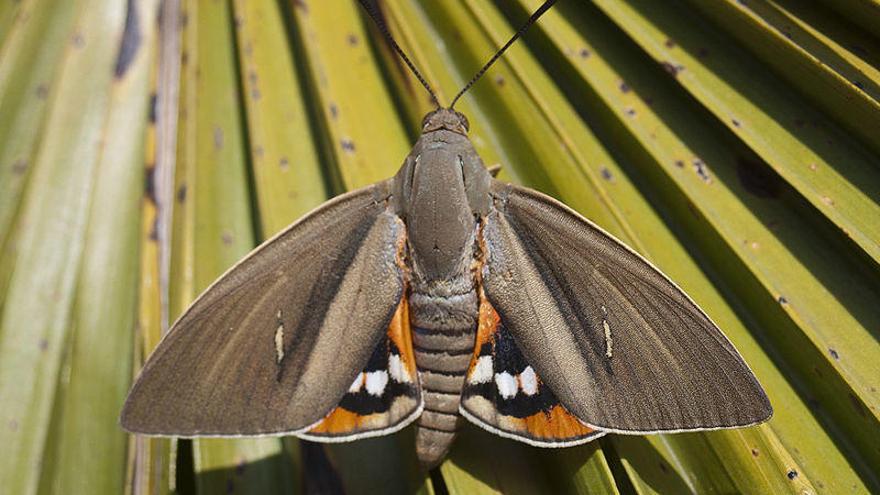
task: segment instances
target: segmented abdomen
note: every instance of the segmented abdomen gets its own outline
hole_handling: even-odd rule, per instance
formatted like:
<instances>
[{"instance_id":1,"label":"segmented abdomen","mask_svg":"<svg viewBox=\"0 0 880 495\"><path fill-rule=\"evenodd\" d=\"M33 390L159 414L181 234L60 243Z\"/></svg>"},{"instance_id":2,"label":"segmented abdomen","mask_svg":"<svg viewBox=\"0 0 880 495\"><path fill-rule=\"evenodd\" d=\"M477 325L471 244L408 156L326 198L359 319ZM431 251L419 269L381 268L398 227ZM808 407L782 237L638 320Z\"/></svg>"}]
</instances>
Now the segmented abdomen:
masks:
<instances>
[{"instance_id":1,"label":"segmented abdomen","mask_svg":"<svg viewBox=\"0 0 880 495\"><path fill-rule=\"evenodd\" d=\"M425 406L418 423L416 446L417 454L422 464L429 468L435 466L444 458L450 447L458 427L459 415L458 410L465 377L474 352L478 313L478 299L472 278L468 276L453 283L418 290L414 287L409 300L414 349Z\"/></svg>"}]
</instances>

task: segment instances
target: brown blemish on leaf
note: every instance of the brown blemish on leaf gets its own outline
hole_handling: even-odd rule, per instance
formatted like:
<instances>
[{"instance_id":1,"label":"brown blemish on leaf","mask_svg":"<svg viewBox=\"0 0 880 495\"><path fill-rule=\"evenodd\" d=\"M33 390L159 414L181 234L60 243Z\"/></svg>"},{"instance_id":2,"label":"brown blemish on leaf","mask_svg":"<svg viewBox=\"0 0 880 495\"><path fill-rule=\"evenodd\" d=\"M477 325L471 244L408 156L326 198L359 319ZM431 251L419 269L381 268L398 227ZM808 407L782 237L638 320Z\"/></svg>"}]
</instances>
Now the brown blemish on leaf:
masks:
<instances>
[{"instance_id":1,"label":"brown blemish on leaf","mask_svg":"<svg viewBox=\"0 0 880 495\"><path fill-rule=\"evenodd\" d=\"M625 109L625 113L626 115L631 117L636 115L636 110L630 107L629 107Z\"/></svg>"},{"instance_id":2,"label":"brown blemish on leaf","mask_svg":"<svg viewBox=\"0 0 880 495\"><path fill-rule=\"evenodd\" d=\"M351 33L349 33L346 38L347 43L351 46L355 46L359 44L359 39L355 34Z\"/></svg>"},{"instance_id":3,"label":"brown blemish on leaf","mask_svg":"<svg viewBox=\"0 0 880 495\"><path fill-rule=\"evenodd\" d=\"M353 141L347 138L345 138L341 140L341 146L343 150L350 153L354 153L355 151L355 145Z\"/></svg>"},{"instance_id":4,"label":"brown blemish on leaf","mask_svg":"<svg viewBox=\"0 0 880 495\"><path fill-rule=\"evenodd\" d=\"M185 202L187 195L187 185L184 183L179 186L176 197L178 202L181 203Z\"/></svg>"},{"instance_id":5,"label":"brown blemish on leaf","mask_svg":"<svg viewBox=\"0 0 880 495\"><path fill-rule=\"evenodd\" d=\"M797 471L792 469L793 470L789 470L786 475L787 476L789 480L794 480L798 477L798 473Z\"/></svg>"},{"instance_id":6,"label":"brown blemish on leaf","mask_svg":"<svg viewBox=\"0 0 880 495\"><path fill-rule=\"evenodd\" d=\"M732 119L732 125L738 128L739 128L741 124L740 123L737 119Z\"/></svg>"},{"instance_id":7,"label":"brown blemish on leaf","mask_svg":"<svg viewBox=\"0 0 880 495\"><path fill-rule=\"evenodd\" d=\"M224 140L224 135L222 127L218 126L215 126L213 132L213 137L214 149L219 150L223 148Z\"/></svg>"},{"instance_id":8,"label":"brown blemish on leaf","mask_svg":"<svg viewBox=\"0 0 880 495\"><path fill-rule=\"evenodd\" d=\"M261 97L261 93L259 89L257 88L253 88L250 93L253 100L259 100Z\"/></svg>"},{"instance_id":9,"label":"brown blemish on leaf","mask_svg":"<svg viewBox=\"0 0 880 495\"><path fill-rule=\"evenodd\" d=\"M787 298L781 295L777 297L777 302L782 305L787 305L788 303Z\"/></svg>"},{"instance_id":10,"label":"brown blemish on leaf","mask_svg":"<svg viewBox=\"0 0 880 495\"><path fill-rule=\"evenodd\" d=\"M286 157L282 157L279 162L279 165L281 169L285 171L288 170L289 166L289 161Z\"/></svg>"},{"instance_id":11,"label":"brown blemish on leaf","mask_svg":"<svg viewBox=\"0 0 880 495\"><path fill-rule=\"evenodd\" d=\"M18 430L18 422L13 419L8 422L8 427L10 431L15 432Z\"/></svg>"},{"instance_id":12,"label":"brown blemish on leaf","mask_svg":"<svg viewBox=\"0 0 880 495\"><path fill-rule=\"evenodd\" d=\"M48 347L48 342L45 338L41 338L38 343L38 347L40 351L44 352L47 351Z\"/></svg>"},{"instance_id":13,"label":"brown blemish on leaf","mask_svg":"<svg viewBox=\"0 0 880 495\"><path fill-rule=\"evenodd\" d=\"M681 168L685 167L684 166L684 162L681 160L676 160L674 163L676 167Z\"/></svg>"},{"instance_id":14,"label":"brown blemish on leaf","mask_svg":"<svg viewBox=\"0 0 880 495\"><path fill-rule=\"evenodd\" d=\"M35 93L38 99L43 100L47 99L48 93L48 86L44 83L42 83L37 86L35 90Z\"/></svg>"},{"instance_id":15,"label":"brown blemish on leaf","mask_svg":"<svg viewBox=\"0 0 880 495\"><path fill-rule=\"evenodd\" d=\"M667 61L662 61L661 65L668 73L674 77L677 77L678 73L684 68L679 65L677 66Z\"/></svg>"},{"instance_id":16,"label":"brown blemish on leaf","mask_svg":"<svg viewBox=\"0 0 880 495\"><path fill-rule=\"evenodd\" d=\"M829 348L829 353L835 360L839 360L839 354L835 349L831 348Z\"/></svg>"},{"instance_id":17,"label":"brown blemish on leaf","mask_svg":"<svg viewBox=\"0 0 880 495\"><path fill-rule=\"evenodd\" d=\"M145 168L144 187L144 194L148 201L155 205L157 204L155 181L155 164L151 163Z\"/></svg>"},{"instance_id":18,"label":"brown blemish on leaf","mask_svg":"<svg viewBox=\"0 0 880 495\"><path fill-rule=\"evenodd\" d=\"M256 72L254 70L250 70L249 72L248 70L248 79L251 84L256 84L258 80L258 76Z\"/></svg>"},{"instance_id":19,"label":"brown blemish on leaf","mask_svg":"<svg viewBox=\"0 0 880 495\"><path fill-rule=\"evenodd\" d=\"M694 170L699 177L707 184L712 182L712 178L709 174L708 168L704 162L701 159L697 158L692 161Z\"/></svg>"},{"instance_id":20,"label":"brown blemish on leaf","mask_svg":"<svg viewBox=\"0 0 880 495\"><path fill-rule=\"evenodd\" d=\"M243 25L244 24L244 20L242 16L240 15L235 15L234 20L234 26L236 29L240 29Z\"/></svg>"},{"instance_id":21,"label":"brown blemish on leaf","mask_svg":"<svg viewBox=\"0 0 880 495\"><path fill-rule=\"evenodd\" d=\"M736 161L736 170L738 179L746 191L760 198L766 199L779 197L783 190L783 180L768 166L764 163L759 161L744 157L738 157Z\"/></svg>"},{"instance_id":22,"label":"brown blemish on leaf","mask_svg":"<svg viewBox=\"0 0 880 495\"><path fill-rule=\"evenodd\" d=\"M631 89L628 84L624 81L620 81L619 88L622 93L629 93Z\"/></svg>"},{"instance_id":23,"label":"brown blemish on leaf","mask_svg":"<svg viewBox=\"0 0 880 495\"><path fill-rule=\"evenodd\" d=\"M590 52L587 48L582 48L579 52L579 56L582 58L587 58L589 57L591 53Z\"/></svg>"},{"instance_id":24,"label":"brown blemish on leaf","mask_svg":"<svg viewBox=\"0 0 880 495\"><path fill-rule=\"evenodd\" d=\"M228 246L232 244L234 237L231 231L227 230L224 230L221 236L221 239L224 245Z\"/></svg>"},{"instance_id":25,"label":"brown blemish on leaf","mask_svg":"<svg viewBox=\"0 0 880 495\"><path fill-rule=\"evenodd\" d=\"M149 110L149 114L148 118L150 123L155 124L157 119L158 107L158 101L157 94L153 91L150 95Z\"/></svg>"},{"instance_id":26,"label":"brown blemish on leaf","mask_svg":"<svg viewBox=\"0 0 880 495\"><path fill-rule=\"evenodd\" d=\"M495 77L495 83L499 86L504 86L505 82L505 80L503 76L499 75Z\"/></svg>"},{"instance_id":27,"label":"brown blemish on leaf","mask_svg":"<svg viewBox=\"0 0 880 495\"><path fill-rule=\"evenodd\" d=\"M759 452L758 450L753 448L752 450L751 448L751 453L753 456L754 457L759 457Z\"/></svg>"},{"instance_id":28,"label":"brown blemish on leaf","mask_svg":"<svg viewBox=\"0 0 880 495\"><path fill-rule=\"evenodd\" d=\"M117 79L123 78L139 50L142 40L142 34L140 29L139 10L139 2L132 0L127 1L127 12L123 36L116 62L114 74Z\"/></svg>"},{"instance_id":29,"label":"brown blemish on leaf","mask_svg":"<svg viewBox=\"0 0 880 495\"><path fill-rule=\"evenodd\" d=\"M338 115L338 108L335 104L331 102L329 105L329 109L330 115L332 119L336 119Z\"/></svg>"},{"instance_id":30,"label":"brown blemish on leaf","mask_svg":"<svg viewBox=\"0 0 880 495\"><path fill-rule=\"evenodd\" d=\"M823 195L821 198L822 202L828 206L833 206L835 203L833 199L828 196Z\"/></svg>"},{"instance_id":31,"label":"brown blemish on leaf","mask_svg":"<svg viewBox=\"0 0 880 495\"><path fill-rule=\"evenodd\" d=\"M16 175L20 175L24 174L27 169L28 165L27 160L23 159L18 159L13 163L12 168L12 172Z\"/></svg>"},{"instance_id":32,"label":"brown blemish on leaf","mask_svg":"<svg viewBox=\"0 0 880 495\"><path fill-rule=\"evenodd\" d=\"M84 46L85 42L84 36L79 32L75 32L72 36L71 41L72 45L76 48L81 48Z\"/></svg>"},{"instance_id":33,"label":"brown blemish on leaf","mask_svg":"<svg viewBox=\"0 0 880 495\"><path fill-rule=\"evenodd\" d=\"M664 43L664 45L668 48L672 48L676 46L676 44L674 40L670 39L666 39Z\"/></svg>"},{"instance_id":34,"label":"brown blemish on leaf","mask_svg":"<svg viewBox=\"0 0 880 495\"><path fill-rule=\"evenodd\" d=\"M611 171L608 168L604 167L602 167L600 171L602 178L609 181L613 178Z\"/></svg>"},{"instance_id":35,"label":"brown blemish on leaf","mask_svg":"<svg viewBox=\"0 0 880 495\"><path fill-rule=\"evenodd\" d=\"M253 150L254 156L258 158L262 158L264 154L264 148L260 145L256 145Z\"/></svg>"}]
</instances>

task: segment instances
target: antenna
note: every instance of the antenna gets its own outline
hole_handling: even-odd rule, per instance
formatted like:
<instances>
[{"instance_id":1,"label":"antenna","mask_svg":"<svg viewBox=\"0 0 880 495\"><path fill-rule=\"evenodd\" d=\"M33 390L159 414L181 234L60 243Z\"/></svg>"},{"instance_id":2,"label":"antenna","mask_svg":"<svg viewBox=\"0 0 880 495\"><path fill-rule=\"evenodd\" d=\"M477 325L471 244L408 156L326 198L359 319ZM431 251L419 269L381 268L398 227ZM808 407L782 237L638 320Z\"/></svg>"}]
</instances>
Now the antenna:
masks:
<instances>
[{"instance_id":1,"label":"antenna","mask_svg":"<svg viewBox=\"0 0 880 495\"><path fill-rule=\"evenodd\" d=\"M473 77L455 97L449 107L451 109L453 108L458 99L480 79L493 63L497 61L501 56L534 22L550 8L555 4L557 0L546 0L530 17L524 24L510 39L501 49L497 51L494 55Z\"/></svg>"},{"instance_id":2,"label":"antenna","mask_svg":"<svg viewBox=\"0 0 880 495\"><path fill-rule=\"evenodd\" d=\"M368 0L359 0L359 2L373 20L379 29L391 46L400 56L406 64L429 93L434 104L439 108L441 107L436 95L426 80L413 64L394 39L387 27L381 15Z\"/></svg>"}]
</instances>

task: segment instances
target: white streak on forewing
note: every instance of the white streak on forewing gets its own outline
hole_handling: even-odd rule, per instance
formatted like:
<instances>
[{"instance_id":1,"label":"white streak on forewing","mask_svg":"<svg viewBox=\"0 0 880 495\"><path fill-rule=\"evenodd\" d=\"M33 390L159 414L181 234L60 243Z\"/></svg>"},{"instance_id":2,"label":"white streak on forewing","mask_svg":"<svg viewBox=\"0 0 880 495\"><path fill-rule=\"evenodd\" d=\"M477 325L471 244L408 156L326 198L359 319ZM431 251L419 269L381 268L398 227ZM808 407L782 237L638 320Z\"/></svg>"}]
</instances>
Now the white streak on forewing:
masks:
<instances>
[{"instance_id":1,"label":"white streak on forewing","mask_svg":"<svg viewBox=\"0 0 880 495\"><path fill-rule=\"evenodd\" d=\"M612 349L613 345L610 327L605 317L603 316L602 324L603 326L606 343L606 352L605 354L607 358L612 358ZM600 307L602 308L603 315L607 316L607 311L604 305Z\"/></svg>"},{"instance_id":2,"label":"white streak on forewing","mask_svg":"<svg viewBox=\"0 0 880 495\"><path fill-rule=\"evenodd\" d=\"M384 390L389 378L387 372L383 370L374 371L366 373L365 387L367 392L371 395L380 396L384 393Z\"/></svg>"},{"instance_id":3,"label":"white streak on forewing","mask_svg":"<svg viewBox=\"0 0 880 495\"><path fill-rule=\"evenodd\" d=\"M349 388L348 393L356 393L360 391L363 385L364 379L364 373L359 373Z\"/></svg>"},{"instance_id":4,"label":"white streak on forewing","mask_svg":"<svg viewBox=\"0 0 880 495\"><path fill-rule=\"evenodd\" d=\"M398 354L390 354L388 366L391 378L400 383L411 383L412 379L405 365Z\"/></svg>"},{"instance_id":5,"label":"white streak on forewing","mask_svg":"<svg viewBox=\"0 0 880 495\"><path fill-rule=\"evenodd\" d=\"M518 390L518 386L516 378L512 375L506 372L505 372L495 374L495 382L499 392L504 399L514 398Z\"/></svg>"},{"instance_id":6,"label":"white streak on forewing","mask_svg":"<svg viewBox=\"0 0 880 495\"><path fill-rule=\"evenodd\" d=\"M279 324L277 328L275 333L274 340L276 355L276 363L279 364L281 363L284 357L284 329L283 324Z\"/></svg>"},{"instance_id":7,"label":"white streak on forewing","mask_svg":"<svg viewBox=\"0 0 880 495\"><path fill-rule=\"evenodd\" d=\"M531 366L527 366L523 372L519 376L521 387L524 393L529 396L536 394L538 390L538 386L537 375Z\"/></svg>"},{"instance_id":8,"label":"white streak on forewing","mask_svg":"<svg viewBox=\"0 0 880 495\"><path fill-rule=\"evenodd\" d=\"M492 357L487 355L488 356L480 356L473 368L469 381L472 384L478 384L487 383L492 380L493 372L493 364Z\"/></svg>"}]
</instances>

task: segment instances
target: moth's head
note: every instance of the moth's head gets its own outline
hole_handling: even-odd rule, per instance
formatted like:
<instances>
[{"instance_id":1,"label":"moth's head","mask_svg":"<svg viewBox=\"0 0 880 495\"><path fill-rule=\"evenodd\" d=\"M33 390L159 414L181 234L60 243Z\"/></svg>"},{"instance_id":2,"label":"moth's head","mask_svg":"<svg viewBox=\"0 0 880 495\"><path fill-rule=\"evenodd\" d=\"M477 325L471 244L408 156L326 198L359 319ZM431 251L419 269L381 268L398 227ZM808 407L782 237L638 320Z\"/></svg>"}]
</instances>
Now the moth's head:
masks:
<instances>
[{"instance_id":1,"label":"moth's head","mask_svg":"<svg viewBox=\"0 0 880 495\"><path fill-rule=\"evenodd\" d=\"M469 125L467 118L461 113L449 108L438 108L425 116L422 122L422 134L438 130L444 129L467 136Z\"/></svg>"}]
</instances>

